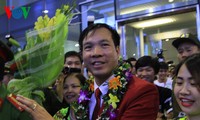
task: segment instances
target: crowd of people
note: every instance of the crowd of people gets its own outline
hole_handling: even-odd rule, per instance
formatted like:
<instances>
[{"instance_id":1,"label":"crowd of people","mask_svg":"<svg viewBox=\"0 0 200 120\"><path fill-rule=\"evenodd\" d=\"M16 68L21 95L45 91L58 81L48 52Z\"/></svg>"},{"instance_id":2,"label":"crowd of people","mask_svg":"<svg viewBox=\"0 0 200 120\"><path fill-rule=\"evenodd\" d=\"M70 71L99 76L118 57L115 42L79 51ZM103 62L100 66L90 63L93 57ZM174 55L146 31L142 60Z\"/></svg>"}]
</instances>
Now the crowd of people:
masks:
<instances>
[{"instance_id":1,"label":"crowd of people","mask_svg":"<svg viewBox=\"0 0 200 120\"><path fill-rule=\"evenodd\" d=\"M0 119L11 120L80 120L78 119L87 120L102 120L106 119L115 120L200 120L200 81L199 77L200 71L200 42L197 37L191 34L184 34L172 42L172 45L176 48L178 53L179 63L175 68L171 75L169 75L169 64L165 61L159 61L159 57L143 56L137 59L132 57L125 60L121 60L120 55L120 37L116 30L108 25L101 23L96 24L92 24L82 31L79 38L80 52L70 51L66 53L63 65L63 69L53 84L43 90L46 98L42 105L37 103L35 100L19 95L15 95L11 93L6 89L6 85L2 82L4 74L4 69L5 63L13 59L13 54L7 45L0 41L0 75ZM85 73L85 68L87 72Z\"/></svg>"}]
</instances>

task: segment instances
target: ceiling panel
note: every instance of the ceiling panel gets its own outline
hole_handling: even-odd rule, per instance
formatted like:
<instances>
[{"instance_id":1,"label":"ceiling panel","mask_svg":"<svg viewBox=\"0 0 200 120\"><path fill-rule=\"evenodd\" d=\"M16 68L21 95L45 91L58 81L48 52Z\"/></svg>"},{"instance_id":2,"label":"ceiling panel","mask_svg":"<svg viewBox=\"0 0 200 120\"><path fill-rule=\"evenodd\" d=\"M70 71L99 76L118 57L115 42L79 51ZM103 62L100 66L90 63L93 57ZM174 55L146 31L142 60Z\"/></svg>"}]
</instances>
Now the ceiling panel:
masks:
<instances>
[{"instance_id":1,"label":"ceiling panel","mask_svg":"<svg viewBox=\"0 0 200 120\"><path fill-rule=\"evenodd\" d=\"M174 15L164 17L156 18L148 20L144 20L147 22L149 22L153 20L166 19L171 19L175 21L168 23L160 25L156 25L151 27L142 28L145 29L147 32L149 28L149 30L155 29L158 29L158 27L161 31L165 31L171 29L177 29L175 28L179 29L179 28L184 26L184 27L188 28L186 27L190 28L191 26L195 26L196 24L196 12L190 12L186 13ZM142 22L145 22L143 21L137 21L139 22L135 22L128 24L131 26L135 28L136 24L138 24Z\"/></svg>"},{"instance_id":2,"label":"ceiling panel","mask_svg":"<svg viewBox=\"0 0 200 120\"><path fill-rule=\"evenodd\" d=\"M14 8L22 6L33 3L33 2L40 1L38 0L12 0L10 4L10 5L16 7ZM44 1L45 0L43 0L43 1Z\"/></svg>"}]
</instances>

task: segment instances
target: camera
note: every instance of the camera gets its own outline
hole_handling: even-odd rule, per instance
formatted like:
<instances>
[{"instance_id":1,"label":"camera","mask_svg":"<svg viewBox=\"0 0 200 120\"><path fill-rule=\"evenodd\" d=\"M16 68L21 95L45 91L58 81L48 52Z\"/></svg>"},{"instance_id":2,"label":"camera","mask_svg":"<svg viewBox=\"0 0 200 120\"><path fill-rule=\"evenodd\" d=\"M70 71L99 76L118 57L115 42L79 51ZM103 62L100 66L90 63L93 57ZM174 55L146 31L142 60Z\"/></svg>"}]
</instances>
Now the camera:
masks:
<instances>
[{"instance_id":1,"label":"camera","mask_svg":"<svg viewBox=\"0 0 200 120\"><path fill-rule=\"evenodd\" d=\"M77 68L64 67L62 71L64 74L75 73L81 73L81 69Z\"/></svg>"}]
</instances>

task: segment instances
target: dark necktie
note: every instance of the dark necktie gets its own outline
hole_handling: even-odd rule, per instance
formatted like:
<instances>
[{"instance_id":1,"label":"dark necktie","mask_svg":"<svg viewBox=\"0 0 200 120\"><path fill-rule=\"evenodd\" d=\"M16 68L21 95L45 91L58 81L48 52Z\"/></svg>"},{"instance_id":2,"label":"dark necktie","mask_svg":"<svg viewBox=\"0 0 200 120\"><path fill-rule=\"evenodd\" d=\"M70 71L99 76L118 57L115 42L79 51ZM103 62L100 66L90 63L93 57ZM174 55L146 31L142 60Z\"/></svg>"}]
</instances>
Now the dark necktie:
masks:
<instances>
[{"instance_id":1,"label":"dark necktie","mask_svg":"<svg viewBox=\"0 0 200 120\"><path fill-rule=\"evenodd\" d=\"M98 87L95 91L96 104L95 108L93 112L92 120L96 120L98 118L98 114L100 109L101 97L100 99L101 93L101 92Z\"/></svg>"}]
</instances>

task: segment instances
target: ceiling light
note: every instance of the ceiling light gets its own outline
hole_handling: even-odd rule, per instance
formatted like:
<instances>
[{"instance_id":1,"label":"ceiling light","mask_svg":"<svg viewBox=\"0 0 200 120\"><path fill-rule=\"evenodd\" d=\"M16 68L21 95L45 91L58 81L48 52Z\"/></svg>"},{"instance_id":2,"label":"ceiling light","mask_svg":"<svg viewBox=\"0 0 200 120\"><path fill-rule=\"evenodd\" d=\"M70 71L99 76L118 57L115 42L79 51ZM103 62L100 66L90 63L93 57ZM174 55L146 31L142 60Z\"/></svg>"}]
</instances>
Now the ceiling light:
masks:
<instances>
[{"instance_id":1,"label":"ceiling light","mask_svg":"<svg viewBox=\"0 0 200 120\"><path fill-rule=\"evenodd\" d=\"M169 2L173 2L175 0L168 0Z\"/></svg>"},{"instance_id":2,"label":"ceiling light","mask_svg":"<svg viewBox=\"0 0 200 120\"><path fill-rule=\"evenodd\" d=\"M42 12L46 14L50 11L47 10L43 10Z\"/></svg>"},{"instance_id":3,"label":"ceiling light","mask_svg":"<svg viewBox=\"0 0 200 120\"><path fill-rule=\"evenodd\" d=\"M169 23L176 21L175 20L171 18L159 18L161 19L148 20L140 22L134 23L132 25L133 27L138 28L143 28L155 26L161 25Z\"/></svg>"},{"instance_id":4,"label":"ceiling light","mask_svg":"<svg viewBox=\"0 0 200 120\"><path fill-rule=\"evenodd\" d=\"M11 37L11 36L12 35L8 34L6 35L5 36L6 40L7 39Z\"/></svg>"},{"instance_id":5,"label":"ceiling light","mask_svg":"<svg viewBox=\"0 0 200 120\"><path fill-rule=\"evenodd\" d=\"M76 45L75 43L75 47L79 47L79 46L78 42Z\"/></svg>"}]
</instances>

